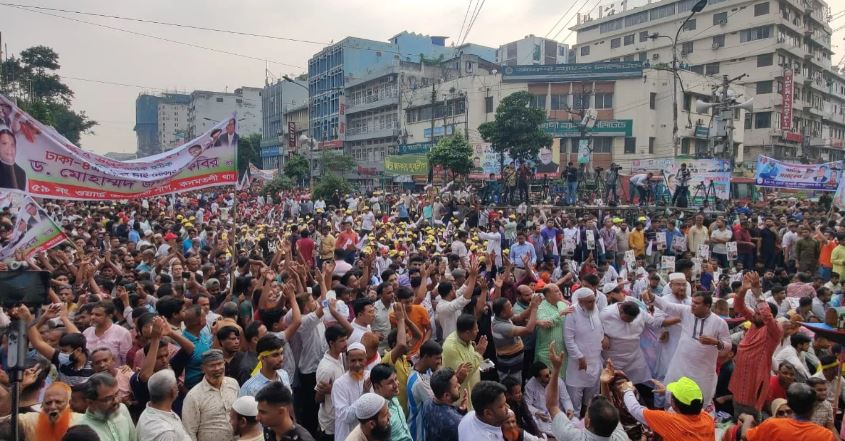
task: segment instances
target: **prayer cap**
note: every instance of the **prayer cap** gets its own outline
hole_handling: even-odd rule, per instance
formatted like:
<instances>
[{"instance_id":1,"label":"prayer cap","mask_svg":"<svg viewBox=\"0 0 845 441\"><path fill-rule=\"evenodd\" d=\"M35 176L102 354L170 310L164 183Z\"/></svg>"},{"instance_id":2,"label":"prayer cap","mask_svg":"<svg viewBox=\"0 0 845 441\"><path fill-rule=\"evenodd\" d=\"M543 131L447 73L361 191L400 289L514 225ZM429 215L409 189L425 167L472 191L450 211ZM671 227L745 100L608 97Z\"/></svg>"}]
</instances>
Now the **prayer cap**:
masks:
<instances>
[{"instance_id":1,"label":"prayer cap","mask_svg":"<svg viewBox=\"0 0 845 441\"><path fill-rule=\"evenodd\" d=\"M353 403L353 407L356 418L360 420L366 420L372 418L379 413L386 404L385 398L375 393L370 392L364 394Z\"/></svg>"}]
</instances>

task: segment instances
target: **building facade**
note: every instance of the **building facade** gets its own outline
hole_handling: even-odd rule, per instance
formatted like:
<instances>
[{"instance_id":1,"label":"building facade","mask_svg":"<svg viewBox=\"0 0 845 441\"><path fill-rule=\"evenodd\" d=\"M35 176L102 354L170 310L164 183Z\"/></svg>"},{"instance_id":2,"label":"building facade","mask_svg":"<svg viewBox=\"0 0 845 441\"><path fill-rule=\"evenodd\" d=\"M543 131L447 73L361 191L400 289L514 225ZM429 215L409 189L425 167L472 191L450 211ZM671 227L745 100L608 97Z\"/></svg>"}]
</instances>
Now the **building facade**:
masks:
<instances>
[{"instance_id":1,"label":"building facade","mask_svg":"<svg viewBox=\"0 0 845 441\"><path fill-rule=\"evenodd\" d=\"M307 103L307 81L296 79L291 82L280 80L266 85L261 94L262 133L261 146L262 169L278 168L283 165L287 140L284 135L288 132L286 114L290 109L300 107Z\"/></svg>"},{"instance_id":2,"label":"building facade","mask_svg":"<svg viewBox=\"0 0 845 441\"><path fill-rule=\"evenodd\" d=\"M136 123L134 128L137 140L137 157L143 157L156 154L182 144L187 141L187 110L191 100L190 95L175 93L165 93L154 95L145 93L140 95L136 99Z\"/></svg>"},{"instance_id":3,"label":"building facade","mask_svg":"<svg viewBox=\"0 0 845 441\"><path fill-rule=\"evenodd\" d=\"M693 17L682 28L675 46L680 69L699 74L697 81L717 88L724 78L732 79L743 76L733 84L737 87L745 86L746 93L739 97L740 102L754 97L754 111L746 114L742 123L745 133L744 156L751 162L743 165L748 172L759 154L789 159L799 157L810 161L843 159L843 110L842 79L831 65L831 29L828 23L830 8L821 0L784 0L779 2L755 0L714 0ZM573 50L578 63L606 61L640 61L659 68L672 68L674 37L682 23L690 14L696 0L664 0L599 19L580 23L573 28L577 33L577 42Z\"/></svg>"},{"instance_id":4,"label":"building facade","mask_svg":"<svg viewBox=\"0 0 845 441\"><path fill-rule=\"evenodd\" d=\"M262 133L262 115L261 88L243 87L230 92L195 91L191 93L191 102L188 108L188 139L192 139L208 130L219 122L232 117L232 112L237 112L238 128L239 137Z\"/></svg>"},{"instance_id":5,"label":"building facade","mask_svg":"<svg viewBox=\"0 0 845 441\"><path fill-rule=\"evenodd\" d=\"M501 65L544 65L565 64L568 62L569 52L568 45L553 40L535 36L533 34L527 36L522 39L500 46L496 55L496 62Z\"/></svg>"}]
</instances>

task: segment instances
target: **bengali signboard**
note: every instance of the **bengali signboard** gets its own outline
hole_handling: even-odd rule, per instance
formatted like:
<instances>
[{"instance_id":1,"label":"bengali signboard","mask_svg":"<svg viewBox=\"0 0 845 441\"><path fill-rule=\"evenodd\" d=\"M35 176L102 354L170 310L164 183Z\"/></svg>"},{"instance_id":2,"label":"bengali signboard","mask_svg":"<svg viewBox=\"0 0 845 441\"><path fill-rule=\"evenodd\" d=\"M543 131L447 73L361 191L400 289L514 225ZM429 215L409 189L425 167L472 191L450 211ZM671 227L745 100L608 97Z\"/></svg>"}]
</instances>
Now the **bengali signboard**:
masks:
<instances>
[{"instance_id":1,"label":"bengali signboard","mask_svg":"<svg viewBox=\"0 0 845 441\"><path fill-rule=\"evenodd\" d=\"M764 156L758 156L755 175L755 184L760 187L815 190L822 191L836 191L838 187L840 176L839 164L835 162L812 164L788 163Z\"/></svg>"},{"instance_id":2,"label":"bengali signboard","mask_svg":"<svg viewBox=\"0 0 845 441\"><path fill-rule=\"evenodd\" d=\"M556 82L568 80L602 79L606 80L628 78L641 78L643 74L643 65L639 62L601 62L599 63L541 65L527 65L503 66L502 75L502 82Z\"/></svg>"},{"instance_id":3,"label":"bengali signboard","mask_svg":"<svg viewBox=\"0 0 845 441\"><path fill-rule=\"evenodd\" d=\"M792 130L793 120L793 105L794 83L794 73L792 69L785 69L783 75L782 103L781 120L781 130L788 131Z\"/></svg>"},{"instance_id":4,"label":"bengali signboard","mask_svg":"<svg viewBox=\"0 0 845 441\"><path fill-rule=\"evenodd\" d=\"M7 147L0 150L0 188L25 192L33 196L81 200L109 200L138 198L194 190L214 186L236 184L236 157L238 138L236 116L219 122L207 132L185 144L161 154L130 161L121 162L83 150L66 139L51 127L44 125L21 110L8 98L0 95L0 144Z\"/></svg>"},{"instance_id":5,"label":"bengali signboard","mask_svg":"<svg viewBox=\"0 0 845 441\"><path fill-rule=\"evenodd\" d=\"M387 155L384 160L384 171L390 173L397 175L405 175L409 176L420 175L426 175L428 172L428 160L426 155Z\"/></svg>"},{"instance_id":6,"label":"bengali signboard","mask_svg":"<svg viewBox=\"0 0 845 441\"><path fill-rule=\"evenodd\" d=\"M711 159L660 158L656 159L632 160L632 174L652 172L657 176L663 175L666 184L672 193L676 192L677 182L675 178L682 164L686 164L691 173L691 178L688 186L690 202L695 204L703 202L703 194L696 200L691 200L695 197L696 187L702 184L708 188L711 182L717 198L724 200L729 199L730 183L730 162L722 159Z\"/></svg>"},{"instance_id":7,"label":"bengali signboard","mask_svg":"<svg viewBox=\"0 0 845 441\"><path fill-rule=\"evenodd\" d=\"M47 250L63 242L66 238L63 232L31 197L20 192L0 191L0 211L8 211L12 217L3 220L8 220L12 225L6 224L6 228L12 227L7 240L0 249L0 260L14 258L15 252L20 250L24 258L28 258L37 252ZM7 239L4 234L2 239Z\"/></svg>"},{"instance_id":8,"label":"bengali signboard","mask_svg":"<svg viewBox=\"0 0 845 441\"><path fill-rule=\"evenodd\" d=\"M588 131L593 136L614 136L631 137L633 132L633 120L601 120L596 122L593 128ZM541 125L542 130L554 137L581 137L581 126L579 121L548 121Z\"/></svg>"},{"instance_id":9,"label":"bengali signboard","mask_svg":"<svg viewBox=\"0 0 845 441\"><path fill-rule=\"evenodd\" d=\"M259 169L258 167L251 163L249 165L249 172L251 176L255 179L265 181L269 181L273 179L276 175L278 173L278 169L271 169L267 170L263 169Z\"/></svg>"},{"instance_id":10,"label":"bengali signboard","mask_svg":"<svg viewBox=\"0 0 845 441\"><path fill-rule=\"evenodd\" d=\"M429 142L419 142L421 143L405 144L400 144L398 147L398 155L417 154L426 154L430 151L434 144L435 143Z\"/></svg>"},{"instance_id":11,"label":"bengali signboard","mask_svg":"<svg viewBox=\"0 0 845 441\"><path fill-rule=\"evenodd\" d=\"M295 121L288 121L288 151L292 152L297 150L297 135L296 137L297 130Z\"/></svg>"}]
</instances>

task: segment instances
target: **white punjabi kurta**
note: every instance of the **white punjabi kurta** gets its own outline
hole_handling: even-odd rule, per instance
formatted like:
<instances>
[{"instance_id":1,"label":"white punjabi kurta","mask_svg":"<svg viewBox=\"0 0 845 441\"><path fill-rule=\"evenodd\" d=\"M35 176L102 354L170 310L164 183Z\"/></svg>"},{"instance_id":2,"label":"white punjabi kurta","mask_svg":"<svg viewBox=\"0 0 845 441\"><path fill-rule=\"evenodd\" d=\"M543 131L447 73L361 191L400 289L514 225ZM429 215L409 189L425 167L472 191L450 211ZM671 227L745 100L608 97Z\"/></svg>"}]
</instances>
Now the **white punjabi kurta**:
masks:
<instances>
[{"instance_id":1,"label":"white punjabi kurta","mask_svg":"<svg viewBox=\"0 0 845 441\"><path fill-rule=\"evenodd\" d=\"M565 381L568 386L573 387L588 388L597 386L602 364L601 354L602 342L604 336L602 323L599 316L598 304L592 312L585 311L579 304L573 313L566 318L564 325L564 341L568 357ZM579 362L580 358L585 358L587 363L587 370L579 370Z\"/></svg>"},{"instance_id":2,"label":"white punjabi kurta","mask_svg":"<svg viewBox=\"0 0 845 441\"><path fill-rule=\"evenodd\" d=\"M658 341L658 346L656 368L654 373L654 377L659 380L664 380L670 363L676 351L680 340L682 325L679 323L664 328L668 333L668 339L664 342ZM691 306L691 298L688 294L682 299L677 298L675 295L671 293L660 298L667 303ZM677 318L681 315L660 309L655 311L654 317L662 322L670 318Z\"/></svg>"},{"instance_id":3,"label":"white punjabi kurta","mask_svg":"<svg viewBox=\"0 0 845 441\"><path fill-rule=\"evenodd\" d=\"M682 331L679 343L668 369L665 379L665 385L674 382L684 375L694 380L702 391L704 407L709 405L715 392L717 382L716 365L719 352L716 346L703 344L698 341L699 337L704 336L713 337L720 341L723 347L730 348L732 343L727 323L720 317L710 312L705 318L699 318L693 315L691 306L682 305L666 302L664 298L656 297L655 304L658 308L681 316L681 324Z\"/></svg>"},{"instance_id":4,"label":"white punjabi kurta","mask_svg":"<svg viewBox=\"0 0 845 441\"><path fill-rule=\"evenodd\" d=\"M353 404L364 392L363 388L365 380L369 377L369 372L367 369L362 380L357 381L347 372L337 379L332 387L331 395L332 401L335 411L335 416L334 437L335 441L344 441L349 434L355 427L358 423L354 410Z\"/></svg>"},{"instance_id":5,"label":"white punjabi kurta","mask_svg":"<svg viewBox=\"0 0 845 441\"><path fill-rule=\"evenodd\" d=\"M603 359L611 359L615 368L623 371L633 384L640 384L652 379L652 375L640 346L641 337L645 328L652 325L654 321L650 314L642 310L633 321L629 323L622 320L618 304L614 304L605 308L600 314L601 321L603 326L604 334L610 341L609 349L602 352Z\"/></svg>"}]
</instances>

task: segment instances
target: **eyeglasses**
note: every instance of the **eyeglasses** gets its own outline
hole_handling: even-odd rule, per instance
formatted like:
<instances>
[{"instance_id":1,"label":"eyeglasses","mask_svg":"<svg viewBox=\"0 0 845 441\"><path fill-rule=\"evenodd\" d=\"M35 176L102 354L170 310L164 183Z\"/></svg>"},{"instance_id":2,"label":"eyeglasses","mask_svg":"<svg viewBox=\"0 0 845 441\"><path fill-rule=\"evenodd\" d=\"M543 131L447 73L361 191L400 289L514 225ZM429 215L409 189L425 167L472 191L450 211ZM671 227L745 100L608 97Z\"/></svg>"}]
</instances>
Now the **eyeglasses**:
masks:
<instances>
[{"instance_id":1,"label":"eyeglasses","mask_svg":"<svg viewBox=\"0 0 845 441\"><path fill-rule=\"evenodd\" d=\"M114 394L109 396L99 398L95 401L97 401L104 404L109 404L114 402L118 400L118 394Z\"/></svg>"}]
</instances>

